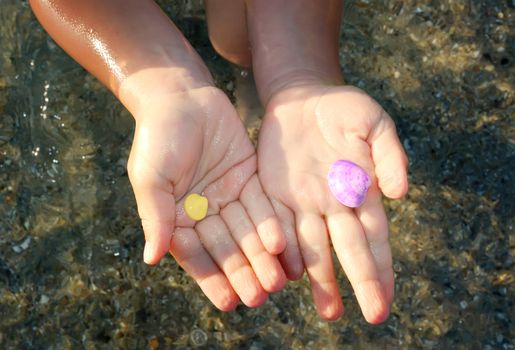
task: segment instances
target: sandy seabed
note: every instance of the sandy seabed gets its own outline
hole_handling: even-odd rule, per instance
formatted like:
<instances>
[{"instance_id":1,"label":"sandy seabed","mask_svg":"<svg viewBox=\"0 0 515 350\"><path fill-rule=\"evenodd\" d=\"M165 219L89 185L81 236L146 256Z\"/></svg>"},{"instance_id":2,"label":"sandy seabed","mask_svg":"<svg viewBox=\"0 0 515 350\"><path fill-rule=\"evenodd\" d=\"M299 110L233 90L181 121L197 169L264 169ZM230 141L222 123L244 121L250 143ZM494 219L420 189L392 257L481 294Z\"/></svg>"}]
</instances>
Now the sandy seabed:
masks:
<instances>
[{"instance_id":1,"label":"sandy seabed","mask_svg":"<svg viewBox=\"0 0 515 350\"><path fill-rule=\"evenodd\" d=\"M346 82L364 89L381 103L397 123L399 133L410 159L410 191L404 200L385 202L389 214L397 294L388 320L380 326L370 326L363 320L344 274L338 276L347 314L337 322L323 322L316 315L307 280L289 284L285 290L271 296L264 306L255 310L242 307L231 313L218 312L170 257L154 268L142 264L143 237L125 167L133 132L133 120L116 99L54 44L34 18L26 1L2 0L0 10L0 349L134 349L155 348L346 349L512 349L514 345L514 279L513 260L515 241L513 226L515 196L514 53L514 1L347 1L339 51ZM180 0L173 5L161 4L207 62L221 88L236 102L235 89L242 72L231 67L210 48L202 9ZM248 130L255 139L260 119L254 117Z\"/></svg>"}]
</instances>

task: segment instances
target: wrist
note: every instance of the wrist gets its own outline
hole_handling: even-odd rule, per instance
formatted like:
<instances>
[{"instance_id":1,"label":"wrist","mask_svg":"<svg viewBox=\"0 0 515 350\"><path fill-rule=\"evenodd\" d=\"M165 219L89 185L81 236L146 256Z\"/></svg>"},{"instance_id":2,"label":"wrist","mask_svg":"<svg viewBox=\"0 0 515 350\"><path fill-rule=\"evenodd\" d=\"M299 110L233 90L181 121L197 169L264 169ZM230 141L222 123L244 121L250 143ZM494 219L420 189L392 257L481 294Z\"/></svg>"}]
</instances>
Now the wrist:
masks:
<instances>
[{"instance_id":1,"label":"wrist","mask_svg":"<svg viewBox=\"0 0 515 350\"><path fill-rule=\"evenodd\" d=\"M124 79L121 83L117 94L119 99L122 103L136 119L140 115L142 111L146 110L155 103L161 103L169 96L204 87L214 86L213 80L206 66L201 65L200 67L191 68L181 67L153 67L147 68L132 74Z\"/></svg>"},{"instance_id":2,"label":"wrist","mask_svg":"<svg viewBox=\"0 0 515 350\"><path fill-rule=\"evenodd\" d=\"M306 86L334 86L343 84L343 80L338 65L338 69L318 69L300 68L298 69L287 67L275 74L268 77L256 77L256 83L259 94L264 105L266 106L272 98L282 92L294 88L298 88Z\"/></svg>"}]
</instances>

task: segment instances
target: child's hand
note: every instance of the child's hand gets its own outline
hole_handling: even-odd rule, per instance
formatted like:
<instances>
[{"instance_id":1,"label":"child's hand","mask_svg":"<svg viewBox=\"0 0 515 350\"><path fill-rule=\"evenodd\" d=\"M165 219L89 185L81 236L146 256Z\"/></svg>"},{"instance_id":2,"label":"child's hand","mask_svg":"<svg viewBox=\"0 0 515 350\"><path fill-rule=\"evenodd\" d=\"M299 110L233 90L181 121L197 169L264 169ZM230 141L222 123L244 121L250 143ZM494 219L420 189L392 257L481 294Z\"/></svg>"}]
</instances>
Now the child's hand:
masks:
<instances>
[{"instance_id":1,"label":"child's hand","mask_svg":"<svg viewBox=\"0 0 515 350\"><path fill-rule=\"evenodd\" d=\"M210 72L186 39L154 1L127 0L51 1L31 0L30 4L41 23L61 47L109 88L136 119L136 132L128 166L130 180L134 189L146 239L144 258L147 263L155 264L169 249L188 273L192 276L215 305L225 310L235 307L239 296L246 305L255 306L265 301L267 291L276 291L285 284L285 275L275 255L284 249L285 241L271 205L264 195L257 177L255 151L233 107L223 93L214 87ZM209 199L208 217L198 223L186 218L182 209L182 198L191 193L204 193Z\"/></svg>"},{"instance_id":2,"label":"child's hand","mask_svg":"<svg viewBox=\"0 0 515 350\"><path fill-rule=\"evenodd\" d=\"M235 110L223 92L213 87L202 87L183 92L178 92L164 96L153 96L138 108L134 141L128 164L129 177L134 190L146 240L144 259L147 263L154 264L169 250L182 267L193 277L210 300L221 310L232 310L240 299L248 306L258 306L266 300L267 292L279 291L287 281L278 259L274 255L284 250L285 242L280 225L267 198L264 194L256 174L256 158L255 151ZM206 218L196 223L184 214L183 205L184 196L191 193L203 194L209 201L209 210Z\"/></svg>"},{"instance_id":3,"label":"child's hand","mask_svg":"<svg viewBox=\"0 0 515 350\"><path fill-rule=\"evenodd\" d=\"M319 314L325 319L335 319L342 314L343 308L332 263L331 242L351 284L366 320L372 323L382 322L388 315L394 292L394 281L391 252L388 240L388 224L381 199L381 192L392 198L399 198L407 192L407 159L396 133L393 121L375 101L359 89L347 86L312 85L289 88L276 93L269 101L260 134L258 150L258 163L259 175L266 193L272 201L287 237L288 243L287 248L280 258L289 278L299 277L300 264L299 249L310 279L315 303ZM356 209L345 207L336 200L330 192L327 182L327 174L332 163L340 159L352 160L366 170L373 180L364 204Z\"/></svg>"}]
</instances>

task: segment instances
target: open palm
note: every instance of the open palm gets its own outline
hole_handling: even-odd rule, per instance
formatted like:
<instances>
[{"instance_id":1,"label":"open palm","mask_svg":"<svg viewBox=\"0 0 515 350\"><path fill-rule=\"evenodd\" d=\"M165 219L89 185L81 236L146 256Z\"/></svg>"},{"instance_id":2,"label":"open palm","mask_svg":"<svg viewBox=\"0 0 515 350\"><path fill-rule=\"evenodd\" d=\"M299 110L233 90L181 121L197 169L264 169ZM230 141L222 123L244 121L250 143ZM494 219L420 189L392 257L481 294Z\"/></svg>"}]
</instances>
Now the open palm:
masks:
<instances>
[{"instance_id":1,"label":"open palm","mask_svg":"<svg viewBox=\"0 0 515 350\"><path fill-rule=\"evenodd\" d=\"M217 89L210 86L164 96L158 96L145 104L137 117L136 130L128 166L130 180L134 190L146 240L144 259L147 263L155 264L170 250L181 266L193 277L210 300L222 310L232 310L240 299L248 306L258 306L266 300L267 294L282 288L286 280L280 264L275 255L284 249L285 241L278 221L274 215L273 209L263 192L256 174L256 157L254 149L241 122L227 97ZM184 196L191 193L202 194L209 199L208 217L197 223L187 217L183 209Z\"/></svg>"},{"instance_id":2,"label":"open palm","mask_svg":"<svg viewBox=\"0 0 515 350\"><path fill-rule=\"evenodd\" d=\"M360 90L352 87L313 85L286 89L273 96L267 106L258 144L258 162L259 176L281 222L288 241L287 249L279 257L289 278L298 278L302 273L302 261L308 273L317 310L324 319L335 319L342 314L343 308L334 272L330 247L332 243L341 264L353 288L365 318L372 323L382 322L387 316L393 297L394 284L391 252L388 240L388 225L381 199L381 191L388 197L399 198L407 192L406 157L397 137L393 121L376 102ZM363 205L355 209L348 208L339 203L330 192L327 183L327 174L332 163L340 159L351 160L367 171L373 181Z\"/></svg>"}]
</instances>

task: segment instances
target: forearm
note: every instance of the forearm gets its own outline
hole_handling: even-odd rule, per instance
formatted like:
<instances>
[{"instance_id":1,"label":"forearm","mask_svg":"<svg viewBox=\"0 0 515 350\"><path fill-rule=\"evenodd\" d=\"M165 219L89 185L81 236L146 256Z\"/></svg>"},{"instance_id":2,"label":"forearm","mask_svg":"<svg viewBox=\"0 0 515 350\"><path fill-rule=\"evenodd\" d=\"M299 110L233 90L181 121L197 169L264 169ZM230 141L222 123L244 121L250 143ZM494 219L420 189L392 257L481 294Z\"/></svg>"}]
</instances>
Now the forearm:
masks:
<instances>
[{"instance_id":1,"label":"forearm","mask_svg":"<svg viewBox=\"0 0 515 350\"><path fill-rule=\"evenodd\" d=\"M131 112L136 111L145 100L155 94L166 90L173 92L212 84L212 79L201 59L176 27L152 0L94 0L80 1L58 0L30 0L31 7L44 28L61 47L86 69L94 75L110 89Z\"/></svg>"},{"instance_id":2,"label":"forearm","mask_svg":"<svg viewBox=\"0 0 515 350\"><path fill-rule=\"evenodd\" d=\"M339 84L342 80L338 54L340 20L341 22L342 4L341 0L285 0L269 1L247 0L247 18L251 45L253 68L260 98L264 104L277 92L288 86L315 83Z\"/></svg>"}]
</instances>

